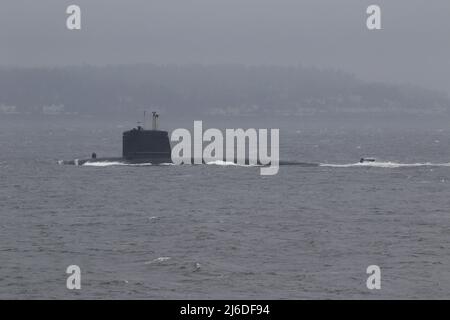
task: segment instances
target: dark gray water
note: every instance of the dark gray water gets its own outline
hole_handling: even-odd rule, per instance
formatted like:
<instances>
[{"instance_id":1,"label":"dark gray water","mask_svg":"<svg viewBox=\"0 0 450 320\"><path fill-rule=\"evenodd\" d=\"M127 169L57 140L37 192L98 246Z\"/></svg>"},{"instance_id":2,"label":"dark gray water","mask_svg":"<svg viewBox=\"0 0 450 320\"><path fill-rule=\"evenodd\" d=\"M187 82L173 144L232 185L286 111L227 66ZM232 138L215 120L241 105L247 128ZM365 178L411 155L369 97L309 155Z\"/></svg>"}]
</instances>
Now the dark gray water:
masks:
<instances>
[{"instance_id":1,"label":"dark gray water","mask_svg":"<svg viewBox=\"0 0 450 320\"><path fill-rule=\"evenodd\" d=\"M277 176L260 176L259 168L209 165L195 166L124 166L90 167L59 166L57 160L85 157L95 150L99 156L115 156L121 153L121 133L130 123L92 120L52 118L33 120L1 116L0 122L0 298L162 298L271 298L276 299L341 298L450 298L450 131L445 121L427 124L422 121L400 127L381 121L377 124L318 122L310 121L281 127L281 158L332 165L316 167L282 166ZM79 292L66 290L66 267L73 264L79 265L82 273L82 288ZM380 266L382 273L382 290L371 291L366 288L366 267L374 264ZM352 165L362 156L375 156L379 161L371 166ZM181 126L192 128L192 121Z\"/></svg>"}]
</instances>

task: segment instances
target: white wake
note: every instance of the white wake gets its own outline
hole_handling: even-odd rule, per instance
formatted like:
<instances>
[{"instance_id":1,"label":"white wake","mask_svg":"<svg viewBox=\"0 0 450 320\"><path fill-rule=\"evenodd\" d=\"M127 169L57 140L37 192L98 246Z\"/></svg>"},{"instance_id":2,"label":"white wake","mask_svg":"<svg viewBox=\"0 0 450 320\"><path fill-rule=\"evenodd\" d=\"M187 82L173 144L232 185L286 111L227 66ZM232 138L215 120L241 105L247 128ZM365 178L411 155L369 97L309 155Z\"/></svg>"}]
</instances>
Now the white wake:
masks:
<instances>
[{"instance_id":1,"label":"white wake","mask_svg":"<svg viewBox=\"0 0 450 320\"><path fill-rule=\"evenodd\" d=\"M375 161L377 162L369 162L345 164L331 164L321 163L320 166L325 167L345 168L356 167L368 167L389 168L413 167L450 167L450 163L432 163L428 162L424 163L408 163L386 162L381 162Z\"/></svg>"},{"instance_id":2,"label":"white wake","mask_svg":"<svg viewBox=\"0 0 450 320\"><path fill-rule=\"evenodd\" d=\"M85 166L100 167L117 166L149 166L153 165L150 163L146 163L132 164L115 161L99 161L95 162L87 162L82 165Z\"/></svg>"}]
</instances>

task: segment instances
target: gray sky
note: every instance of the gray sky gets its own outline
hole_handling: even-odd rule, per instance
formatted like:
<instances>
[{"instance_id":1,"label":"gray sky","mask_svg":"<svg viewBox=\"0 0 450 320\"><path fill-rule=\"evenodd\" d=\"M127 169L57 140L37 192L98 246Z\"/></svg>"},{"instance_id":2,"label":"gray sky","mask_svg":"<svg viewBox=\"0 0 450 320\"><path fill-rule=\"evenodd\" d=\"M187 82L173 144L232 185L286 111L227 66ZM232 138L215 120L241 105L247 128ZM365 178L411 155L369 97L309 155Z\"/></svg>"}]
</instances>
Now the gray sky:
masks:
<instances>
[{"instance_id":1,"label":"gray sky","mask_svg":"<svg viewBox=\"0 0 450 320\"><path fill-rule=\"evenodd\" d=\"M393 82L405 82L450 92L450 0L444 0L193 0L2 0L0 6L0 65L11 66L76 65L85 63L94 65L139 63L174 64L200 63L204 64L229 63L315 66L339 69L354 73L362 79ZM382 9L382 31L368 31L366 27L366 7L371 4L379 4ZM71 4L80 5L82 10L82 31L70 31L66 29L66 7Z\"/></svg>"}]
</instances>

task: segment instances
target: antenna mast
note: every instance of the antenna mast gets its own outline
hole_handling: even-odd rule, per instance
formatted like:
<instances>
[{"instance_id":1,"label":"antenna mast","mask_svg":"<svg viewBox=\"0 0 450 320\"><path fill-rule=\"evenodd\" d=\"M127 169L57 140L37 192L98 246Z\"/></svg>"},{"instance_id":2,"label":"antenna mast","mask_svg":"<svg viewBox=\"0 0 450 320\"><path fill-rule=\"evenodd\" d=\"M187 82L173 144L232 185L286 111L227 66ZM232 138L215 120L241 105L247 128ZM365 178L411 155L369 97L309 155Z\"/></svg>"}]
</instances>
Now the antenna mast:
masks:
<instances>
[{"instance_id":1,"label":"antenna mast","mask_svg":"<svg viewBox=\"0 0 450 320\"><path fill-rule=\"evenodd\" d=\"M152 112L153 117L152 122L152 130L158 130L158 120L159 116L156 112Z\"/></svg>"},{"instance_id":2,"label":"antenna mast","mask_svg":"<svg viewBox=\"0 0 450 320\"><path fill-rule=\"evenodd\" d=\"M147 127L146 114L146 110L144 110L144 118L143 125L145 131Z\"/></svg>"}]
</instances>

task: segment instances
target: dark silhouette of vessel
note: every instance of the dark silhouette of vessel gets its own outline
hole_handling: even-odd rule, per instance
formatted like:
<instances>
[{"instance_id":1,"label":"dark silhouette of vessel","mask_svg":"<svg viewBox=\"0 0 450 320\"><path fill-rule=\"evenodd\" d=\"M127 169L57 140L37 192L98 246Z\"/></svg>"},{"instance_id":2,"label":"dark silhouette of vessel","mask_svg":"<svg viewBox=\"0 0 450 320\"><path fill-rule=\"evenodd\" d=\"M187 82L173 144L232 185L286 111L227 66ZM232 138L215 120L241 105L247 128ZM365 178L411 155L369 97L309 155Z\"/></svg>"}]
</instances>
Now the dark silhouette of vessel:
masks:
<instances>
[{"instance_id":1,"label":"dark silhouette of vessel","mask_svg":"<svg viewBox=\"0 0 450 320\"><path fill-rule=\"evenodd\" d=\"M116 157L98 158L96 152L92 153L91 158L84 159L64 160L57 161L59 164L70 165L83 165L89 163L93 163L136 164L145 164L149 163L153 165L164 164L173 164L171 153L171 146L169 136L167 131L158 130L158 124L159 116L156 112L152 112L152 129L148 130L139 125L136 128L123 132L122 153L122 157ZM310 167L316 167L320 164L314 163L309 163L293 161L279 161L278 165L296 165ZM243 164L250 165L250 160L246 157ZM233 163L238 164L237 158L235 156ZM197 163L191 157L191 164ZM371 160L362 158L361 162ZM201 163L205 164L205 160L201 158ZM256 164L261 165L259 158ZM144 124L145 122L145 113L144 115ZM226 162L228 160L222 159Z\"/></svg>"},{"instance_id":2,"label":"dark silhouette of vessel","mask_svg":"<svg viewBox=\"0 0 450 320\"><path fill-rule=\"evenodd\" d=\"M168 132L166 131L158 130L158 125L159 115L155 112L153 112L152 125L152 130L147 130L141 126L138 126L131 130L123 132L122 153L122 157L104 158L97 158L97 154L93 153L89 159L78 159L66 161L60 161L61 164L78 165L82 165L91 162L118 162L126 164L136 164L149 163L153 164L172 163L171 154L171 147Z\"/></svg>"}]
</instances>

